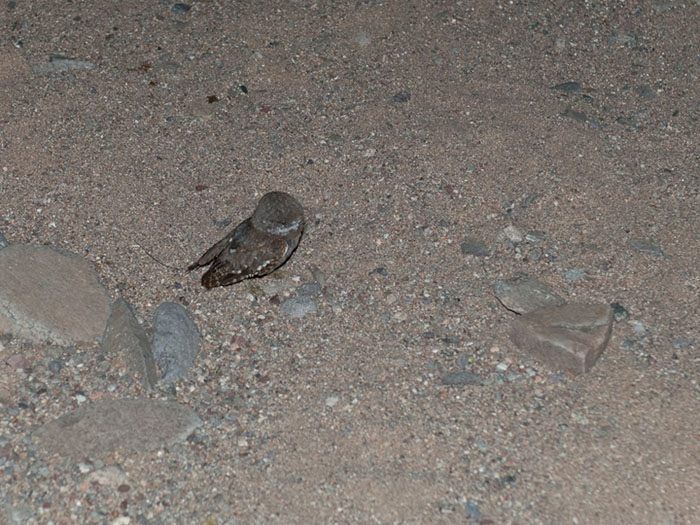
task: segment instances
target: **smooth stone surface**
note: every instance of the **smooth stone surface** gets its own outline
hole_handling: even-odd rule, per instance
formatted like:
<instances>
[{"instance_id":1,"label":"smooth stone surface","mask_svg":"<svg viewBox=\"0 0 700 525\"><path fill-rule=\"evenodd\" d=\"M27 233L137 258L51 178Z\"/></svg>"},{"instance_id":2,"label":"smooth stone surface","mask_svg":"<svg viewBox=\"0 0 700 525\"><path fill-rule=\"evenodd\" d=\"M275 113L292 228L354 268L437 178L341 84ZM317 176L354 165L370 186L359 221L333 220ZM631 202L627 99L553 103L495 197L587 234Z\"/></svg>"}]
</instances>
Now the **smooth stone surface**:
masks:
<instances>
[{"instance_id":1,"label":"smooth stone surface","mask_svg":"<svg viewBox=\"0 0 700 525\"><path fill-rule=\"evenodd\" d=\"M112 452L118 449L149 451L183 440L196 428L202 425L202 421L194 411L173 401L167 401L152 399L111 399L98 402L92 405L71 411L41 426L33 435L48 453L79 459Z\"/></svg>"},{"instance_id":2,"label":"smooth stone surface","mask_svg":"<svg viewBox=\"0 0 700 525\"><path fill-rule=\"evenodd\" d=\"M183 378L193 365L198 352L200 337L199 331L184 307L177 303L167 302L161 304L156 310L153 325L152 352L156 362L161 372L161 381L166 382L173 382Z\"/></svg>"},{"instance_id":3,"label":"smooth stone surface","mask_svg":"<svg viewBox=\"0 0 700 525\"><path fill-rule=\"evenodd\" d=\"M97 275L86 260L78 255L44 246L32 245L11 245L0 250L0 332L9 332L34 342L42 342L49 340L62 346L80 342L92 342L103 334L111 308L111 301L105 288L99 283Z\"/></svg>"},{"instance_id":4,"label":"smooth stone surface","mask_svg":"<svg viewBox=\"0 0 700 525\"><path fill-rule=\"evenodd\" d=\"M608 343L612 332L613 314L611 307L606 304L567 304L567 305L543 308L525 314L514 320L511 326L511 340L517 347L554 368L577 374L588 372L595 363Z\"/></svg>"},{"instance_id":5,"label":"smooth stone surface","mask_svg":"<svg viewBox=\"0 0 700 525\"><path fill-rule=\"evenodd\" d=\"M517 313L526 313L544 307L563 305L565 302L563 298L554 292L550 286L537 279L524 275L510 279L497 281L494 286L494 294L503 305L508 309Z\"/></svg>"},{"instance_id":6,"label":"smooth stone surface","mask_svg":"<svg viewBox=\"0 0 700 525\"><path fill-rule=\"evenodd\" d=\"M130 306L123 298L119 298L114 304L104 334L101 348L104 353L124 356L130 369L140 380L143 386L149 390L154 388L157 382L157 373L149 339L144 329L138 322Z\"/></svg>"}]
</instances>

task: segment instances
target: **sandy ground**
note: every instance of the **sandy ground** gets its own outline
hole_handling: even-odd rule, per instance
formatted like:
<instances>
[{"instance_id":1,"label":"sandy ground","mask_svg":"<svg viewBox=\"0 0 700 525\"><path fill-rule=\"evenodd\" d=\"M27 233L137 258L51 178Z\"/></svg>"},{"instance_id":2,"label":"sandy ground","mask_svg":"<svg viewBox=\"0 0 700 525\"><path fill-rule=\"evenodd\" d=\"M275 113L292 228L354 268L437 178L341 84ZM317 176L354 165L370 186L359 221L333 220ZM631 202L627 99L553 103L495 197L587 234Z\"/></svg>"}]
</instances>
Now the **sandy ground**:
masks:
<instances>
[{"instance_id":1,"label":"sandy ground","mask_svg":"<svg viewBox=\"0 0 700 525\"><path fill-rule=\"evenodd\" d=\"M174 399L195 409L207 423L188 442L150 454L115 454L80 465L23 451L29 429L74 407L76 391L88 397L149 395L125 375L122 364L91 346L58 349L5 340L6 353L21 351L31 360L35 373L14 377L1 437L18 451L12 465L0 465L1 501L18 520L63 523L473 523L684 524L700 521L699 270L700 6L697 1L611 2L196 2L182 15L166 2L35 2L15 0L0 6L0 229L11 243L51 244L82 254L92 263L112 295L130 300L148 326L157 304L168 299L187 305L205 340L191 378L153 396ZM570 301L620 302L631 317L615 325L610 344L590 375L575 377L558 373L518 352L507 337L511 315L492 295L493 282L522 273L543 279ZM261 195L270 190L288 190L305 205L308 228L293 259L274 276L206 293L195 274L173 271L151 260L142 247L169 264L184 268L224 233L227 222L247 218ZM314 265L326 278L316 313L294 321L281 314L278 303L311 278ZM85 483L85 471L116 464L131 481L118 490ZM52 54L92 63L95 67L53 74L42 71ZM485 378L481 386L444 386L441 375L465 369ZM489 257L464 256L459 245L468 236L486 241ZM634 238L657 242L664 255L645 254L629 245ZM510 225L533 237L514 243L503 232ZM58 358L66 363L60 375L50 373L45 363ZM578 280L566 279L569 270L585 270ZM565 82L579 82L579 88L551 89Z\"/></svg>"}]
</instances>

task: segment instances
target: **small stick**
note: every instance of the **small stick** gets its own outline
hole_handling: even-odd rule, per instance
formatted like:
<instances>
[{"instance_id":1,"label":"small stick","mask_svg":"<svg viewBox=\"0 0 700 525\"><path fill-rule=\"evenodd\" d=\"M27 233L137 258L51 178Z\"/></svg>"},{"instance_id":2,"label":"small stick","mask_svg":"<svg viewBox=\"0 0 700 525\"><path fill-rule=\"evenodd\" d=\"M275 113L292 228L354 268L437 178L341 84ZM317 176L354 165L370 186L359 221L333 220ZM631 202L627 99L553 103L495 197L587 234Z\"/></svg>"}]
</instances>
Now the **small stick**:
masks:
<instances>
[{"instance_id":1,"label":"small stick","mask_svg":"<svg viewBox=\"0 0 700 525\"><path fill-rule=\"evenodd\" d=\"M183 271L183 268L177 268L162 262L162 261L157 258L143 246L136 240L134 242L153 260L157 263L163 266L173 270L178 271L178 272Z\"/></svg>"}]
</instances>

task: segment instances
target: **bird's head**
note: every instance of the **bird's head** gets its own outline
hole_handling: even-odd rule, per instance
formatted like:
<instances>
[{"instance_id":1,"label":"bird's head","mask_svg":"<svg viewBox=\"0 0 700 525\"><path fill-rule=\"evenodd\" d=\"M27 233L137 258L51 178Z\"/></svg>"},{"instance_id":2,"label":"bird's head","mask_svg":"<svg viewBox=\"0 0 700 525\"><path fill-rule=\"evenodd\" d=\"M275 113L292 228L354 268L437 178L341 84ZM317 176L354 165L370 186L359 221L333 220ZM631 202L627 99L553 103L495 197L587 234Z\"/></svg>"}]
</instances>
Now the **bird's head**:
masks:
<instances>
[{"instance_id":1,"label":"bird's head","mask_svg":"<svg viewBox=\"0 0 700 525\"><path fill-rule=\"evenodd\" d=\"M256 229L263 230L275 235L284 235L301 230L304 226L304 218L303 209L300 203L292 196L284 192L269 192L261 198L252 216L252 224Z\"/></svg>"}]
</instances>

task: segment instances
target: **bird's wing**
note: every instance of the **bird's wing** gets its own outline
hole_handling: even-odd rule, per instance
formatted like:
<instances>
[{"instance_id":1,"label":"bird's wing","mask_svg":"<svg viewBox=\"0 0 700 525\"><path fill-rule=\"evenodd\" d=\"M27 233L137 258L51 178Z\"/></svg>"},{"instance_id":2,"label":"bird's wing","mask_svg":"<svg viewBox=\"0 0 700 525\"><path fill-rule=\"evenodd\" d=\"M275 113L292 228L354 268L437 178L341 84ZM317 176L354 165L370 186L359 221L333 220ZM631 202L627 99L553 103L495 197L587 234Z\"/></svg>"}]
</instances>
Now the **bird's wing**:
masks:
<instances>
[{"instance_id":1,"label":"bird's wing","mask_svg":"<svg viewBox=\"0 0 700 525\"><path fill-rule=\"evenodd\" d=\"M206 251L199 259L188 267L186 271L190 271L198 267L205 266L211 263L218 256L225 251L235 247L240 243L241 239L245 239L246 233L251 229L250 218L240 223L223 238Z\"/></svg>"},{"instance_id":2,"label":"bird's wing","mask_svg":"<svg viewBox=\"0 0 700 525\"><path fill-rule=\"evenodd\" d=\"M244 239L221 252L215 257L210 267L202 277L202 283L208 290L217 286L230 285L251 277L258 277L268 274L283 263L288 251L288 243L284 238L254 229L250 229Z\"/></svg>"}]
</instances>

